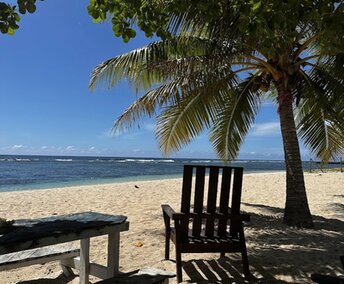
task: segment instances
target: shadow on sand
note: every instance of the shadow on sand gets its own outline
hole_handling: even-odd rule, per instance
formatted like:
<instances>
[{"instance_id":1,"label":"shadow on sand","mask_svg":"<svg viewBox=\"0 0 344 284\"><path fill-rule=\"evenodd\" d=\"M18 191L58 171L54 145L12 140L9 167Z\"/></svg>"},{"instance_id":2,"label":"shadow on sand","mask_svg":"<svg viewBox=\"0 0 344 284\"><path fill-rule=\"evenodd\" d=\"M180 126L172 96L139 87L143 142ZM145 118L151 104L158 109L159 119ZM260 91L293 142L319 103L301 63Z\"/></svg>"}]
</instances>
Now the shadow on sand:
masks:
<instances>
[{"instance_id":1,"label":"shadow on sand","mask_svg":"<svg viewBox=\"0 0 344 284\"><path fill-rule=\"evenodd\" d=\"M76 276L72 276L68 277L61 273L58 277L54 279L42 278L41 279L29 280L17 282L17 284L66 284L73 280Z\"/></svg>"},{"instance_id":2,"label":"shadow on sand","mask_svg":"<svg viewBox=\"0 0 344 284\"><path fill-rule=\"evenodd\" d=\"M313 216L315 229L297 229L286 226L282 221L283 209L261 205L244 203L247 213L251 215L251 223L246 224L245 231L251 272L253 277L250 283L313 283L310 278L311 273L321 273L336 276L344 274L339 258L340 255L344 255L344 222L338 219L331 219L320 216ZM186 283L208 284L213 283L248 283L243 280L241 258L240 254L228 254L223 258L219 258L219 254L197 254L190 256L194 258L183 262L183 276ZM32 281L17 282L21 284L63 284L68 283L60 277L56 279L44 279ZM342 217L342 204L334 204L337 212ZM249 207L261 210L264 214L251 213ZM158 229L154 229L154 235L162 237L164 233ZM182 257L187 259L187 253Z\"/></svg>"},{"instance_id":3,"label":"shadow on sand","mask_svg":"<svg viewBox=\"0 0 344 284\"><path fill-rule=\"evenodd\" d=\"M330 219L319 216L313 216L315 229L297 229L286 226L282 221L283 209L261 205L245 203L246 208L253 207L263 209L264 214L247 213L251 215L251 222L245 228L250 265L250 269L253 276L250 283L313 283L310 278L311 273L321 273L331 275L344 275L339 256L344 254L344 222L337 219ZM189 278L188 283L245 283L242 274L242 266L240 254L227 254L225 258L201 260L204 256L198 255L194 259L184 262L184 271ZM343 206L337 206L339 211Z\"/></svg>"}]
</instances>

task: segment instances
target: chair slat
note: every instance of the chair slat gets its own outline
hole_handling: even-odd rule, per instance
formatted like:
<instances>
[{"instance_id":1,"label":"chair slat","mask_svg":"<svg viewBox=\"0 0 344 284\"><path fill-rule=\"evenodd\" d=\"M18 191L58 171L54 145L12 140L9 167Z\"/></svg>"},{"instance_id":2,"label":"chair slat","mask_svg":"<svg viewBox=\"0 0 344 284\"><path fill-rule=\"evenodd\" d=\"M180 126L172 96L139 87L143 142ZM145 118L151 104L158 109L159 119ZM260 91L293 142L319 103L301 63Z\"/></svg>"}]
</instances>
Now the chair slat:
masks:
<instances>
[{"instance_id":1,"label":"chair slat","mask_svg":"<svg viewBox=\"0 0 344 284\"><path fill-rule=\"evenodd\" d=\"M193 166L187 165L184 166L183 179L182 191L181 212L184 213L189 213L190 211L191 194L192 186L193 170ZM189 221L187 220L183 220L185 221L180 221L180 232L179 238L184 241L187 239L189 228Z\"/></svg>"},{"instance_id":2,"label":"chair slat","mask_svg":"<svg viewBox=\"0 0 344 284\"><path fill-rule=\"evenodd\" d=\"M222 213L228 213L229 205L230 188L231 184L232 169L227 167L223 167L222 178L221 188L220 201L220 205L219 212ZM218 229L218 234L221 238L222 237L226 236L227 225L227 221L225 220L219 220Z\"/></svg>"},{"instance_id":3,"label":"chair slat","mask_svg":"<svg viewBox=\"0 0 344 284\"><path fill-rule=\"evenodd\" d=\"M207 208L207 212L210 213L215 213L216 209L217 190L218 186L218 182L219 168L217 167L212 167L210 168L209 181L208 193ZM214 234L214 220L208 219L206 223L206 228L205 235L211 238Z\"/></svg>"},{"instance_id":4,"label":"chair slat","mask_svg":"<svg viewBox=\"0 0 344 284\"><path fill-rule=\"evenodd\" d=\"M220 213L228 213L229 202L230 190L231 183L232 169L227 167L225 167L224 169L223 167L222 178L221 188L220 203Z\"/></svg>"},{"instance_id":5,"label":"chair slat","mask_svg":"<svg viewBox=\"0 0 344 284\"><path fill-rule=\"evenodd\" d=\"M194 208L194 212L197 213L202 213L203 211L203 202L204 194L205 174L205 167L196 167L196 178L195 189ZM202 218L195 218L193 224L193 230L192 232L193 236L199 236L201 231L202 222Z\"/></svg>"},{"instance_id":6,"label":"chair slat","mask_svg":"<svg viewBox=\"0 0 344 284\"><path fill-rule=\"evenodd\" d=\"M234 214L239 214L240 212L241 197L242 189L242 183L243 169L241 168L237 168L234 172L233 190L231 204L231 213ZM240 223L233 221L231 222L230 231L230 235L233 237L237 237L239 230Z\"/></svg>"},{"instance_id":7,"label":"chair slat","mask_svg":"<svg viewBox=\"0 0 344 284\"><path fill-rule=\"evenodd\" d=\"M181 212L185 213L189 213L190 211L190 201L191 197L192 181L193 171L193 167L188 165L185 165L184 168L183 176L182 193L181 208Z\"/></svg>"},{"instance_id":8,"label":"chair slat","mask_svg":"<svg viewBox=\"0 0 344 284\"><path fill-rule=\"evenodd\" d=\"M243 169L241 168L236 168L234 172L234 176L233 189L231 207L231 213L234 214L239 214L240 212L241 195L242 191L242 181Z\"/></svg>"}]
</instances>

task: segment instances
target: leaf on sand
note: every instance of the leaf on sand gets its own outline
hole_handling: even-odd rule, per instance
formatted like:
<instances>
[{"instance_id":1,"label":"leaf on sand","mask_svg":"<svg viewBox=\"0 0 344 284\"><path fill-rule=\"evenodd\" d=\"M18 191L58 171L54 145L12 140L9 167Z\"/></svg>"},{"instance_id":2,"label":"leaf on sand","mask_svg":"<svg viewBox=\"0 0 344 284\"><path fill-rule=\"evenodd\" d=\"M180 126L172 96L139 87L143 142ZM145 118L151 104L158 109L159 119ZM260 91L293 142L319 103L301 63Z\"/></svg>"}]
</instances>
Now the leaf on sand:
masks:
<instances>
[{"instance_id":1,"label":"leaf on sand","mask_svg":"<svg viewBox=\"0 0 344 284\"><path fill-rule=\"evenodd\" d=\"M143 246L143 242L139 240L137 241L133 244L137 247L142 247Z\"/></svg>"}]
</instances>

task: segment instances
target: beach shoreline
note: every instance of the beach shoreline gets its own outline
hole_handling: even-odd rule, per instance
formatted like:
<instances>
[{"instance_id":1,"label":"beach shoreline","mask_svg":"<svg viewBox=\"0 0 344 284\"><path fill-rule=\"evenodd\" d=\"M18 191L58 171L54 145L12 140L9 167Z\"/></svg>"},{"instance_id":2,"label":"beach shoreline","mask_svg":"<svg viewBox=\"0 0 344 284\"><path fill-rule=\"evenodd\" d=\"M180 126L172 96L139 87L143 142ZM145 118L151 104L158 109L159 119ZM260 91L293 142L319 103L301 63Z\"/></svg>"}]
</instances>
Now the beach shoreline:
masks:
<instances>
[{"instance_id":1,"label":"beach shoreline","mask_svg":"<svg viewBox=\"0 0 344 284\"><path fill-rule=\"evenodd\" d=\"M0 192L31 190L78 186L128 182L133 181L156 180L182 177L183 167L190 164L197 165L205 164L210 166L214 166L224 164L220 161L215 159L211 160L180 158L171 159L153 158L106 157L63 156L8 156L0 155ZM234 167L244 167L244 173L268 173L281 171L285 171L285 162L280 160L235 160L229 164ZM309 169L309 162L303 161L302 165L305 170ZM313 169L320 166L313 163Z\"/></svg>"},{"instance_id":2,"label":"beach shoreline","mask_svg":"<svg viewBox=\"0 0 344 284\"><path fill-rule=\"evenodd\" d=\"M344 214L342 205L344 200L344 174L338 172L320 173L304 173L309 203L316 227L314 230L305 229L299 230L287 227L282 222L285 199L285 172L274 173L244 173L242 204L242 211L250 214L252 221L245 229L248 251L252 274L259 281L266 281L278 280L284 283L311 283L309 273L320 272L339 275L343 273L338 257L344 250L344 242L342 235L344 228ZM181 178L76 186L66 188L31 190L0 193L0 216L9 219L34 218L88 211L127 215L130 223L130 230L121 234L121 246L120 269L125 272L144 267L154 267L174 272L175 264L170 261L163 261L164 249L164 227L160 204L169 204L178 211L180 206ZM44 278L55 278L61 273L57 263L50 263L0 273L0 284L17 283L21 280ZM183 258L188 272L198 266L197 261L204 260L208 266L213 260L221 267L228 267L228 271L235 275L235 271L241 271L240 256L234 254L220 260L218 254L185 254ZM100 237L91 240L91 260L105 264L106 238ZM195 276L183 272L185 281ZM143 242L142 248L134 246L137 241ZM173 248L171 244L171 258L174 259ZM79 283L77 278L70 283ZM170 283L176 283L173 278Z\"/></svg>"},{"instance_id":3,"label":"beach shoreline","mask_svg":"<svg viewBox=\"0 0 344 284\"><path fill-rule=\"evenodd\" d=\"M176 179L181 179L182 174L174 174L170 175L158 175L130 177L117 178L105 179L94 179L87 181L77 181L57 183L52 183L32 185L32 188L28 184L28 188L10 189L6 190L4 187L0 188L0 193L13 192L36 191L60 189L68 189L76 187L90 186L105 185L121 184L126 183L135 183L149 181L159 181L161 180L166 181ZM244 173L244 176L251 175L277 174L282 174L286 171L277 170L275 171L271 170L266 171L259 171Z\"/></svg>"}]
</instances>

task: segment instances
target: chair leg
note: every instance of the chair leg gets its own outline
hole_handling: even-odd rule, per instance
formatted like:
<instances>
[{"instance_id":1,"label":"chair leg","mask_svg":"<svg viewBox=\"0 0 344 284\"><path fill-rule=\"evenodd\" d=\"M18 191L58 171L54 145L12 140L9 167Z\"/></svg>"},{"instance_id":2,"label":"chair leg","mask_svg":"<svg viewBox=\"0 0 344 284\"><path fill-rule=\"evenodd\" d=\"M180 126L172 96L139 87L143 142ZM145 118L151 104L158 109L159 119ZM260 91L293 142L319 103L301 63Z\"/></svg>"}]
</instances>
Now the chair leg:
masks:
<instances>
[{"instance_id":1,"label":"chair leg","mask_svg":"<svg viewBox=\"0 0 344 284\"><path fill-rule=\"evenodd\" d=\"M249 281L251 277L249 269L249 265L248 258L247 254L246 247L245 247L242 252L241 254L242 254L243 271L244 273L245 279Z\"/></svg>"},{"instance_id":2,"label":"chair leg","mask_svg":"<svg viewBox=\"0 0 344 284\"><path fill-rule=\"evenodd\" d=\"M170 239L171 229L170 224L171 220L170 219L164 211L163 210L163 215L165 226L165 260L169 260L170 252Z\"/></svg>"},{"instance_id":3,"label":"chair leg","mask_svg":"<svg viewBox=\"0 0 344 284\"><path fill-rule=\"evenodd\" d=\"M170 230L166 229L165 236L165 260L169 260L170 258Z\"/></svg>"},{"instance_id":4,"label":"chair leg","mask_svg":"<svg viewBox=\"0 0 344 284\"><path fill-rule=\"evenodd\" d=\"M176 267L177 281L178 283L182 282L182 266L181 255L180 251L178 247L178 245L175 246L176 250L175 249L176 257Z\"/></svg>"},{"instance_id":5,"label":"chair leg","mask_svg":"<svg viewBox=\"0 0 344 284\"><path fill-rule=\"evenodd\" d=\"M249 281L251 277L249 269L249 265L247 253L245 238L244 233L243 225L241 224L240 228L239 233L241 244L241 252L242 256L243 270L245 278L245 279Z\"/></svg>"}]
</instances>

